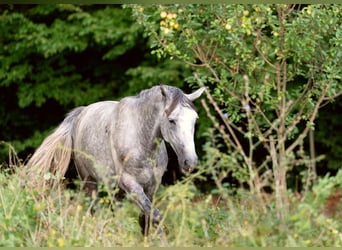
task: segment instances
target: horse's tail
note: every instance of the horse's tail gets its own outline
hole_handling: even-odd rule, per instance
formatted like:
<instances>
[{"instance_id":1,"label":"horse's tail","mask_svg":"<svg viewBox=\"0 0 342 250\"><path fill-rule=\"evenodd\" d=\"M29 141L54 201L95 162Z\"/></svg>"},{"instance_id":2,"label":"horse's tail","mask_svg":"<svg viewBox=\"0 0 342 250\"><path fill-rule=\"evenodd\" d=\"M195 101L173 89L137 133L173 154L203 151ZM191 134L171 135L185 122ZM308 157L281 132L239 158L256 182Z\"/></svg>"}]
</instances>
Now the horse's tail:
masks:
<instances>
[{"instance_id":1,"label":"horse's tail","mask_svg":"<svg viewBox=\"0 0 342 250\"><path fill-rule=\"evenodd\" d=\"M72 138L75 118L80 114L84 107L78 107L69 113L61 124L56 128L54 132L44 139L44 140L27 163L26 166L27 167L28 181L36 187L43 187L47 184L54 186L59 183L64 176L68 168L71 159L73 142Z\"/></svg>"}]
</instances>

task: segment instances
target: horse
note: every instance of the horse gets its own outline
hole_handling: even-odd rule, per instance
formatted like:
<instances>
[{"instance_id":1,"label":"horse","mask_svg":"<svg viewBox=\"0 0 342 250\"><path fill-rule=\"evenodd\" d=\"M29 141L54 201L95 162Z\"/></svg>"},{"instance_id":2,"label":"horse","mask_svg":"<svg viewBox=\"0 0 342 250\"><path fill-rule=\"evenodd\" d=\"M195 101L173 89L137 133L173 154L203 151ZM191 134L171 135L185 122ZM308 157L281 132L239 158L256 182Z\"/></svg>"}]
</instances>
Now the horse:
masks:
<instances>
[{"instance_id":1,"label":"horse","mask_svg":"<svg viewBox=\"0 0 342 250\"><path fill-rule=\"evenodd\" d=\"M157 85L149 89L143 90L137 95L126 97L118 101L103 101L84 106L77 107L68 114L62 122L41 144L26 164L31 173L34 173L30 179L44 185L53 187L61 181L72 161L89 192L97 192L97 186L100 182L110 187L118 187L126 193L140 208L142 212L140 222L144 235L148 234L150 221L155 225L160 225L162 216L157 208L152 209L152 203L153 197L159 186L163 175L167 168L168 158L165 142L169 143L177 156L179 166L182 173L189 173L196 166L198 159L195 148L194 139L195 124L198 117L193 101L201 96L205 88L203 87L187 95L181 89L166 85ZM53 178L46 178L52 174Z\"/></svg>"}]
</instances>

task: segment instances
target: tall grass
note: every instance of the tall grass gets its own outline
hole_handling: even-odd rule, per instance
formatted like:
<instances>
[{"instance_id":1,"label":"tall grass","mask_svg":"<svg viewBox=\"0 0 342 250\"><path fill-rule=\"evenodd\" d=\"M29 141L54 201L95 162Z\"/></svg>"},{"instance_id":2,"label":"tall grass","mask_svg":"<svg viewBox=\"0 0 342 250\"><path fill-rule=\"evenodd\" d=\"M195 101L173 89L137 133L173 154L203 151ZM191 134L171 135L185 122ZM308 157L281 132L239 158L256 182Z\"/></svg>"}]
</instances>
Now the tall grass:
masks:
<instances>
[{"instance_id":1,"label":"tall grass","mask_svg":"<svg viewBox=\"0 0 342 250\"><path fill-rule=\"evenodd\" d=\"M154 246L166 245L171 246L342 246L342 233L341 213L327 217L324 212L324 205L329 195L337 186L342 185L342 170L334 177L326 176L320 180L307 197L292 195L289 216L282 221L278 220L273 198L270 194L262 203L252 194L245 190L237 190L236 196L229 195L223 190L219 195L207 194L201 194L196 188L191 177L171 186L162 186L156 196L154 204L162 211L164 232L163 239L154 230L146 239L142 236L138 218L140 212L137 206L127 199L115 203L106 196L101 198L94 214L90 214L90 200L80 188L72 190L59 187L53 190L43 190L27 189L23 168L17 165L12 172L3 168L0 172L0 246Z\"/></svg>"}]
</instances>

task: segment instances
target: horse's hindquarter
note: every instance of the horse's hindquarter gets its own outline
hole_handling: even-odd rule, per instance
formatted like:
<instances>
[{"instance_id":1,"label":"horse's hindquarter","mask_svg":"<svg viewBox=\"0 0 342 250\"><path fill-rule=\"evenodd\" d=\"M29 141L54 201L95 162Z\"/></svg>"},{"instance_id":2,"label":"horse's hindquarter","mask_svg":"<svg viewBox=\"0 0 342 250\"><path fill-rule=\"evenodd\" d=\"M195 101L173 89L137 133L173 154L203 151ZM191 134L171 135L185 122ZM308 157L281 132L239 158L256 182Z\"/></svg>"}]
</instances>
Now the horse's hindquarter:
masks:
<instances>
[{"instance_id":1,"label":"horse's hindquarter","mask_svg":"<svg viewBox=\"0 0 342 250\"><path fill-rule=\"evenodd\" d=\"M74 129L74 158L76 166L82 178L91 177L98 181L111 181L106 178L114 178L115 172L114 163L111 150L110 135L111 126L115 122L114 117L115 111L117 106L117 102L111 101L105 101L92 104L84 108L84 109L80 115Z\"/></svg>"}]
</instances>

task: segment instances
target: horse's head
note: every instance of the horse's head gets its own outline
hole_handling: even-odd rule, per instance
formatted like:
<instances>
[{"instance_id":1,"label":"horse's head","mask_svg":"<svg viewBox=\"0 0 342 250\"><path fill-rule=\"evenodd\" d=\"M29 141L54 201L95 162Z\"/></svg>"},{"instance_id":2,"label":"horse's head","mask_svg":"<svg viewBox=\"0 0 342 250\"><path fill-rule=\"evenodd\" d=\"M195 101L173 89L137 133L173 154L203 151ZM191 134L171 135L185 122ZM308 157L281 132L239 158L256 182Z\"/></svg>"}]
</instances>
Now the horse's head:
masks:
<instances>
[{"instance_id":1,"label":"horse's head","mask_svg":"<svg viewBox=\"0 0 342 250\"><path fill-rule=\"evenodd\" d=\"M195 150L194 139L195 122L198 117L197 113L192 102L200 96L204 90L204 86L191 94L185 94L179 89L161 85L160 87L165 103L165 111L160 125L162 137L169 143L177 155L180 168L182 172L190 172L192 167L194 167L197 163L197 155Z\"/></svg>"}]
</instances>

